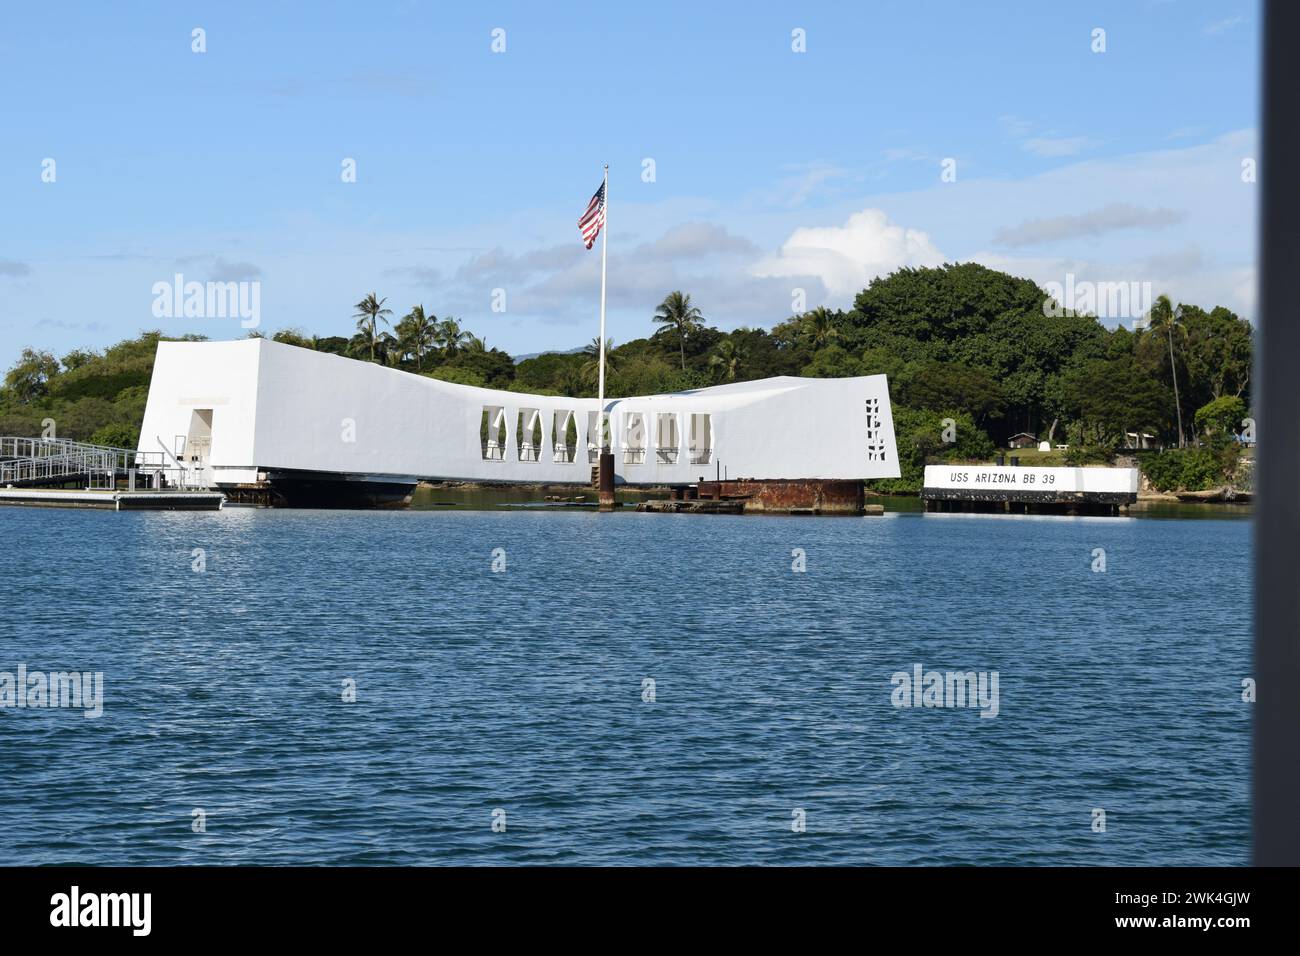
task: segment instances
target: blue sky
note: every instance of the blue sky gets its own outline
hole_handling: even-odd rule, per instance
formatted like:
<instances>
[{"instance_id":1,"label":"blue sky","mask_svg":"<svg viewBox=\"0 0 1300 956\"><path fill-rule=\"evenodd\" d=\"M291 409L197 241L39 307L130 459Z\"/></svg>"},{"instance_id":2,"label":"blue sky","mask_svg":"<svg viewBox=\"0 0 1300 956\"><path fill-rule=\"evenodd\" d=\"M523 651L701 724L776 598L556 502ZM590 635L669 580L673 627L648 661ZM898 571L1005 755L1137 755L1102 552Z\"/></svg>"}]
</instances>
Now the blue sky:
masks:
<instances>
[{"instance_id":1,"label":"blue sky","mask_svg":"<svg viewBox=\"0 0 1300 956\"><path fill-rule=\"evenodd\" d=\"M351 334L353 303L374 289L401 314L418 301L514 353L582 345L596 334L600 256L581 247L575 221L610 163L610 334L617 342L647 334L655 304L673 287L689 291L712 323L769 327L791 313L793 303L848 305L856 288L901 265L976 260L1042 281L1152 282L1155 293L1254 315L1256 186L1241 179L1241 161L1257 154L1259 10L1255 2L919 2L739 4L132 3L11 6L0 29L0 75L9 94L0 130L4 228L0 233L0 360L24 348L101 347L150 327L230 339L246 334L237 319L156 319L152 285L173 279L259 281L262 332L292 326L320 334ZM193 28L206 31L206 53L191 52ZM344 159L356 160L357 182L340 180ZM492 29L505 30L505 52L492 52ZM792 30L805 30L806 52L792 51ZM1105 29L1105 52L1093 52L1093 29ZM44 159L55 160L56 181L42 182ZM941 180L944 159L955 160L956 181ZM496 289L505 290L505 312L491 310Z\"/></svg>"}]
</instances>

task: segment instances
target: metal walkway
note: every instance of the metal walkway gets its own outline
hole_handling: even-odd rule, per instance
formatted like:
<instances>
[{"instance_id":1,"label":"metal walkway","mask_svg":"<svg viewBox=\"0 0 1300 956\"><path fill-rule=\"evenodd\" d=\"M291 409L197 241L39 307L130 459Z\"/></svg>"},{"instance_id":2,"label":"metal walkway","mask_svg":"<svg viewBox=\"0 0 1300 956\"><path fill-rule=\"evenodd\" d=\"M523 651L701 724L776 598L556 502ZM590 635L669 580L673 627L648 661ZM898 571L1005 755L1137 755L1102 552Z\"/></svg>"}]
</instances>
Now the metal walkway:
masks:
<instances>
[{"instance_id":1,"label":"metal walkway","mask_svg":"<svg viewBox=\"0 0 1300 956\"><path fill-rule=\"evenodd\" d=\"M119 480L125 480L132 491L138 482L151 489L196 490L207 487L203 469L187 467L162 447L157 453L57 439L47 439L0 436L0 487L33 488L79 483L90 489L113 489Z\"/></svg>"}]
</instances>

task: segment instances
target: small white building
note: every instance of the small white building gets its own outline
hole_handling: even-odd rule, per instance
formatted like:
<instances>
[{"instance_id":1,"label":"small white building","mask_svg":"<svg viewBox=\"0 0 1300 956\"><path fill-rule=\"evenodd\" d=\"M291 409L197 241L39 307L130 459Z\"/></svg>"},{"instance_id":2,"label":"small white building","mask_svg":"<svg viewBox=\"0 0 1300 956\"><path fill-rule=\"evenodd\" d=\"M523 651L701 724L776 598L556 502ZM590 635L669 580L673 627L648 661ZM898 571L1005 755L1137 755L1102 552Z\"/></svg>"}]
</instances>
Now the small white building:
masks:
<instances>
[{"instance_id":1,"label":"small white building","mask_svg":"<svg viewBox=\"0 0 1300 956\"><path fill-rule=\"evenodd\" d=\"M536 395L461 385L261 338L224 342L159 342L139 445L140 451L165 451L182 463L200 483L220 488L269 484L290 499L308 503L342 499L349 491L378 503L406 497L418 479L589 484L601 445L596 439L598 400ZM900 475L886 378L879 375L844 379L774 378L670 394L605 400L617 483L639 485L686 484L718 477L769 479L862 479Z\"/></svg>"}]
</instances>

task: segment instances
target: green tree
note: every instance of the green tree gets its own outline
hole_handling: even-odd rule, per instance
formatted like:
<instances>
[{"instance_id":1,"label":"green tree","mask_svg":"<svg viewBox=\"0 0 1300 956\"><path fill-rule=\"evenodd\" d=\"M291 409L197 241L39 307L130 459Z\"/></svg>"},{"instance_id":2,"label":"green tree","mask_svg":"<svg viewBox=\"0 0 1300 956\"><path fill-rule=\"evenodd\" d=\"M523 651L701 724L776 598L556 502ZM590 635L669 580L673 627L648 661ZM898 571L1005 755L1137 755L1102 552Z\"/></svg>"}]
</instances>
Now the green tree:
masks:
<instances>
[{"instance_id":1,"label":"green tree","mask_svg":"<svg viewBox=\"0 0 1300 956\"><path fill-rule=\"evenodd\" d=\"M374 343L368 333L363 331L355 334L348 339L345 352L348 357L363 360L368 357L373 361Z\"/></svg>"},{"instance_id":2,"label":"green tree","mask_svg":"<svg viewBox=\"0 0 1300 956\"><path fill-rule=\"evenodd\" d=\"M836 344L831 344L817 351L806 366L802 368L800 374L806 377L823 378L834 378L853 377L861 374L861 363L844 348Z\"/></svg>"},{"instance_id":3,"label":"green tree","mask_svg":"<svg viewBox=\"0 0 1300 956\"><path fill-rule=\"evenodd\" d=\"M1041 318L1046 294L1033 281L1008 275L974 263L944 265L938 268L904 268L876 281L856 296L853 310L845 315L845 324L860 335L864 332L897 334L918 341L950 341L986 332L998 317L1009 315L1036 315Z\"/></svg>"},{"instance_id":4,"label":"green tree","mask_svg":"<svg viewBox=\"0 0 1300 956\"><path fill-rule=\"evenodd\" d=\"M618 369L608 378L607 395L651 395L679 391L711 383L707 374L698 372L692 368L683 371L661 356L652 354L635 356L628 358L620 357Z\"/></svg>"},{"instance_id":5,"label":"green tree","mask_svg":"<svg viewBox=\"0 0 1300 956\"><path fill-rule=\"evenodd\" d=\"M357 330L368 337L370 360L375 361L376 346L378 342L378 322L383 322L388 325L388 316L392 316L392 310L385 307L386 297L381 299L372 292L356 304L354 316L357 320Z\"/></svg>"},{"instance_id":6,"label":"green tree","mask_svg":"<svg viewBox=\"0 0 1300 956\"><path fill-rule=\"evenodd\" d=\"M899 394L900 377L904 376L905 361L898 355L889 349L878 347L871 347L863 351L859 361L860 370L859 374L866 375L885 374L889 379L895 395Z\"/></svg>"},{"instance_id":7,"label":"green tree","mask_svg":"<svg viewBox=\"0 0 1300 956\"><path fill-rule=\"evenodd\" d=\"M1220 449L1205 448L1167 449L1155 454L1140 457L1140 467L1154 488L1161 491L1202 491L1222 484L1230 479L1237 453L1230 445Z\"/></svg>"},{"instance_id":8,"label":"green tree","mask_svg":"<svg viewBox=\"0 0 1300 956\"><path fill-rule=\"evenodd\" d=\"M98 357L97 353L88 350L74 349L62 357L61 364L65 370L72 371L79 368Z\"/></svg>"},{"instance_id":9,"label":"green tree","mask_svg":"<svg viewBox=\"0 0 1300 956\"><path fill-rule=\"evenodd\" d=\"M1224 395L1214 399L1197 410L1194 416L1194 422L1199 432L1209 437L1224 439L1236 433L1247 414L1247 407L1241 398L1231 395Z\"/></svg>"},{"instance_id":10,"label":"green tree","mask_svg":"<svg viewBox=\"0 0 1300 956\"><path fill-rule=\"evenodd\" d=\"M400 320L396 328L397 338L404 352L415 356L417 372L421 371L424 354L434 345L437 316L427 316L422 304L417 304Z\"/></svg>"},{"instance_id":11,"label":"green tree","mask_svg":"<svg viewBox=\"0 0 1300 956\"><path fill-rule=\"evenodd\" d=\"M313 345L316 350L327 353L346 356L350 354L350 339L342 336L335 336L319 337L313 336Z\"/></svg>"},{"instance_id":12,"label":"green tree","mask_svg":"<svg viewBox=\"0 0 1300 956\"><path fill-rule=\"evenodd\" d=\"M60 373L59 363L53 354L47 351L24 348L19 359L6 375L4 381L5 388L15 396L20 403L29 403L46 394L49 390L51 381Z\"/></svg>"},{"instance_id":13,"label":"green tree","mask_svg":"<svg viewBox=\"0 0 1300 956\"><path fill-rule=\"evenodd\" d=\"M678 339L682 371L686 369L686 343L688 338L703 325L703 317L701 311L692 305L690 295L677 290L669 293L659 305L653 317L653 321L675 331Z\"/></svg>"},{"instance_id":14,"label":"green tree","mask_svg":"<svg viewBox=\"0 0 1300 956\"><path fill-rule=\"evenodd\" d=\"M1169 391L1138 365L1132 355L1121 354L1112 359L1092 359L1069 370L1062 379L1065 404L1079 423L1081 442L1091 437L1093 443L1111 448L1123 446L1127 432L1144 433L1147 429L1163 432L1169 419Z\"/></svg>"},{"instance_id":15,"label":"green tree","mask_svg":"<svg viewBox=\"0 0 1300 956\"><path fill-rule=\"evenodd\" d=\"M553 390L561 394L568 393L573 380L581 378L581 369L586 359L583 353L548 352L520 361L516 367L515 381L518 386L527 391L536 392L544 390ZM580 384L577 389L585 392L585 384Z\"/></svg>"},{"instance_id":16,"label":"green tree","mask_svg":"<svg viewBox=\"0 0 1300 956\"><path fill-rule=\"evenodd\" d=\"M800 317L799 324L800 333L809 346L815 351L833 343L839 338L839 315L824 307L818 307L805 313Z\"/></svg>"},{"instance_id":17,"label":"green tree","mask_svg":"<svg viewBox=\"0 0 1300 956\"><path fill-rule=\"evenodd\" d=\"M1000 439L1018 430L1035 431L1053 420L1052 399L1055 379L1066 365L1104 351L1108 333L1092 316L1054 315L1045 305L1048 295L1033 282L970 263L933 268L905 268L877 280L856 296L853 310L842 315L838 342L851 352L862 355L868 349L919 369L927 361L954 362L985 374L998 383L1003 399L1002 417L989 417L987 428ZM905 385L896 374L890 385Z\"/></svg>"},{"instance_id":18,"label":"green tree","mask_svg":"<svg viewBox=\"0 0 1300 956\"><path fill-rule=\"evenodd\" d=\"M1253 357L1253 330L1249 322L1241 319L1228 309L1217 307L1208 312L1194 305L1181 305L1180 309L1183 332L1180 359L1185 378L1180 380L1181 401L1190 408L1200 408L1212 400L1227 395L1242 398L1248 406ZM1193 428L1198 427L1193 416Z\"/></svg>"},{"instance_id":19,"label":"green tree","mask_svg":"<svg viewBox=\"0 0 1300 956\"><path fill-rule=\"evenodd\" d=\"M374 353L379 363L385 365L397 365L401 357L400 343L396 337L387 331L382 331L373 343Z\"/></svg>"},{"instance_id":20,"label":"green tree","mask_svg":"<svg viewBox=\"0 0 1300 956\"><path fill-rule=\"evenodd\" d=\"M278 331L272 335L271 339L276 342L309 349L315 349L315 340L297 328L286 328Z\"/></svg>"},{"instance_id":21,"label":"green tree","mask_svg":"<svg viewBox=\"0 0 1300 956\"><path fill-rule=\"evenodd\" d=\"M738 374L743 367L748 357L747 349L742 339L728 338L719 343L715 351L709 360L710 367L714 368L721 380L729 382L736 382Z\"/></svg>"},{"instance_id":22,"label":"green tree","mask_svg":"<svg viewBox=\"0 0 1300 956\"><path fill-rule=\"evenodd\" d=\"M487 387L505 389L509 388L514 379L515 367L513 360L508 354L496 348L491 348L484 351L460 350L441 367L445 368L452 367L472 370L482 376Z\"/></svg>"},{"instance_id":23,"label":"green tree","mask_svg":"<svg viewBox=\"0 0 1300 956\"><path fill-rule=\"evenodd\" d=\"M434 340L446 358L454 357L473 337L470 333L462 328L459 320L449 316L435 324Z\"/></svg>"},{"instance_id":24,"label":"green tree","mask_svg":"<svg viewBox=\"0 0 1300 956\"><path fill-rule=\"evenodd\" d=\"M1167 295L1160 295L1155 301L1149 313L1149 333L1154 336L1166 338L1168 344L1170 372L1172 383L1177 421L1178 448L1185 448L1185 437L1182 418L1174 346L1175 333L1183 335L1182 306L1174 307Z\"/></svg>"},{"instance_id":25,"label":"green tree","mask_svg":"<svg viewBox=\"0 0 1300 956\"><path fill-rule=\"evenodd\" d=\"M960 408L969 412L977 425L983 427L987 420L1001 416L1004 403L1001 385L985 372L957 363L930 360L909 365L906 388L901 393L901 401L910 407L925 409Z\"/></svg>"},{"instance_id":26,"label":"green tree","mask_svg":"<svg viewBox=\"0 0 1300 956\"><path fill-rule=\"evenodd\" d=\"M581 373L584 381L594 388L598 382L600 365L600 339L596 337L583 349L583 353L587 358L581 366ZM605 346L605 367L607 379L615 373L618 367L618 359L615 353L614 343L612 339L606 339Z\"/></svg>"},{"instance_id":27,"label":"green tree","mask_svg":"<svg viewBox=\"0 0 1300 956\"><path fill-rule=\"evenodd\" d=\"M100 426L90 437L89 443L118 448L134 449L138 447L139 429L131 424L119 421Z\"/></svg>"},{"instance_id":28,"label":"green tree","mask_svg":"<svg viewBox=\"0 0 1300 956\"><path fill-rule=\"evenodd\" d=\"M451 383L481 387L487 387L487 380L481 372L470 368L448 365L443 365L424 373L426 376Z\"/></svg>"}]
</instances>

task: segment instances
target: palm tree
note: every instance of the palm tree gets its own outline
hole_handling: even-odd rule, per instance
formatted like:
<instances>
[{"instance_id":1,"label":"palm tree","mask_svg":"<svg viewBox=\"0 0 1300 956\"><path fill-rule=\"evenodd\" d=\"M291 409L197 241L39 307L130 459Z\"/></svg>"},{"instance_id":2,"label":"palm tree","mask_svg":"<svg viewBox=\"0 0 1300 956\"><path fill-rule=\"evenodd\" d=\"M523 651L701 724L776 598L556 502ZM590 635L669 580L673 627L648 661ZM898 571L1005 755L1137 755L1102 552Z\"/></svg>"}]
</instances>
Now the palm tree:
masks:
<instances>
[{"instance_id":1,"label":"palm tree","mask_svg":"<svg viewBox=\"0 0 1300 956\"><path fill-rule=\"evenodd\" d=\"M453 317L449 317L436 323L435 340L442 349L447 357L454 355L470 338L470 333L462 329L458 320Z\"/></svg>"},{"instance_id":2,"label":"palm tree","mask_svg":"<svg viewBox=\"0 0 1300 956\"><path fill-rule=\"evenodd\" d=\"M834 314L824 307L818 307L804 314L803 319L804 331L815 351L835 340L839 334Z\"/></svg>"},{"instance_id":3,"label":"palm tree","mask_svg":"<svg viewBox=\"0 0 1300 956\"><path fill-rule=\"evenodd\" d=\"M486 340L470 333L465 333L467 337L464 342L463 351L470 353L486 353L489 349Z\"/></svg>"},{"instance_id":4,"label":"palm tree","mask_svg":"<svg viewBox=\"0 0 1300 956\"><path fill-rule=\"evenodd\" d=\"M422 358L424 353L431 348L435 337L436 316L427 316L421 304L414 306L399 323L396 329L399 341L404 351L414 353L417 365L417 371L422 371Z\"/></svg>"},{"instance_id":5,"label":"palm tree","mask_svg":"<svg viewBox=\"0 0 1300 956\"><path fill-rule=\"evenodd\" d=\"M1178 447L1182 449L1185 445L1173 342L1174 334L1176 328L1180 335L1186 335L1181 321L1182 315L1182 306L1175 308L1167 295L1161 295L1155 301L1149 313L1149 331L1157 335L1164 333L1167 337L1178 427Z\"/></svg>"},{"instance_id":6,"label":"palm tree","mask_svg":"<svg viewBox=\"0 0 1300 956\"><path fill-rule=\"evenodd\" d=\"M599 364L600 340L596 336L583 350L583 354L589 358L581 367L581 375L585 381L594 385L598 381L599 371ZM614 343L612 339L607 339L605 346L605 366L607 374L612 374L616 369L618 364L613 352L614 348Z\"/></svg>"},{"instance_id":7,"label":"palm tree","mask_svg":"<svg viewBox=\"0 0 1300 956\"><path fill-rule=\"evenodd\" d=\"M685 343L690 334L698 330L703 322L703 316L699 309L691 305L690 295L674 290L662 301L653 317L653 321L664 325L665 329L671 328L676 330L679 341L682 370L685 370Z\"/></svg>"},{"instance_id":8,"label":"palm tree","mask_svg":"<svg viewBox=\"0 0 1300 956\"><path fill-rule=\"evenodd\" d=\"M353 315L357 320L357 327L360 332L368 333L370 344L370 360L374 362L375 354L375 345L377 341L377 322L382 321L388 325L388 316L392 315L392 310L384 307L387 298L380 299L372 292L355 306L357 312Z\"/></svg>"},{"instance_id":9,"label":"palm tree","mask_svg":"<svg viewBox=\"0 0 1300 956\"><path fill-rule=\"evenodd\" d=\"M352 357L363 361L368 355L372 355L373 351L373 343L368 334L363 331L357 333L350 338L347 345L347 354Z\"/></svg>"},{"instance_id":10,"label":"palm tree","mask_svg":"<svg viewBox=\"0 0 1300 956\"><path fill-rule=\"evenodd\" d=\"M400 340L388 332L383 330L374 341L375 352L381 364L388 365L397 365L400 361L402 354Z\"/></svg>"},{"instance_id":11,"label":"palm tree","mask_svg":"<svg viewBox=\"0 0 1300 956\"><path fill-rule=\"evenodd\" d=\"M727 338L719 343L714 353L709 360L710 366L718 369L720 376L727 381L735 381L739 370L748 357L748 352L742 340Z\"/></svg>"}]
</instances>

